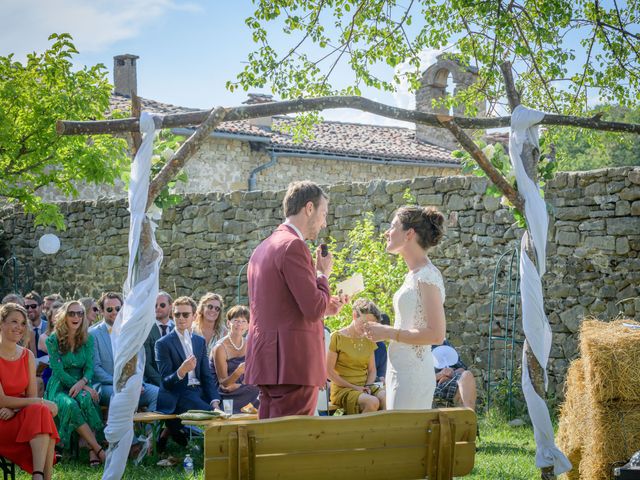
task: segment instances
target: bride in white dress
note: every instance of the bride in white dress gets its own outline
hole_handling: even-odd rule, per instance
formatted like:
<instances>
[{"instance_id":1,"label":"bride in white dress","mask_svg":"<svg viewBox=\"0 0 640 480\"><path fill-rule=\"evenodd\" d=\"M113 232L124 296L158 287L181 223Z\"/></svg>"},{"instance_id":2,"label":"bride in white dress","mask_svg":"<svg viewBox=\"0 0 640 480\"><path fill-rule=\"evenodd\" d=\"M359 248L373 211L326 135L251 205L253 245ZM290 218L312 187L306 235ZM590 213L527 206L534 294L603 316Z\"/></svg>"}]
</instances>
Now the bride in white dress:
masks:
<instances>
[{"instance_id":1,"label":"bride in white dress","mask_svg":"<svg viewBox=\"0 0 640 480\"><path fill-rule=\"evenodd\" d=\"M444 216L434 207L405 206L399 209L394 216L390 227L385 233L388 252L401 255L410 269L403 284L395 294L393 300L395 319L393 327L371 323L367 325L366 335L371 341L389 340L387 372L386 405L389 410L431 409L436 382L430 345L439 345L444 341L446 326L443 304L445 299L444 283L440 271L432 264L427 255L427 250L439 243L443 235Z\"/></svg>"}]
</instances>

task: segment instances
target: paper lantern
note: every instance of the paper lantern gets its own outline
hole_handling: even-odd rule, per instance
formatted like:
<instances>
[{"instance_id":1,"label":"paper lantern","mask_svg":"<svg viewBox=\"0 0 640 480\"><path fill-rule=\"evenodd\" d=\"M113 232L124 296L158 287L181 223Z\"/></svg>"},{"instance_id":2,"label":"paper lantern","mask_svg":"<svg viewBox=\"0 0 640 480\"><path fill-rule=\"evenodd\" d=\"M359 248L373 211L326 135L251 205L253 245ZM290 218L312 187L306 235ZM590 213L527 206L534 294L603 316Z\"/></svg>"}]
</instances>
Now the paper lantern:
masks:
<instances>
[{"instance_id":1,"label":"paper lantern","mask_svg":"<svg viewBox=\"0 0 640 480\"><path fill-rule=\"evenodd\" d=\"M60 239L56 235L52 234L44 234L39 240L38 246L41 251L45 254L54 254L58 252L60 248Z\"/></svg>"}]
</instances>

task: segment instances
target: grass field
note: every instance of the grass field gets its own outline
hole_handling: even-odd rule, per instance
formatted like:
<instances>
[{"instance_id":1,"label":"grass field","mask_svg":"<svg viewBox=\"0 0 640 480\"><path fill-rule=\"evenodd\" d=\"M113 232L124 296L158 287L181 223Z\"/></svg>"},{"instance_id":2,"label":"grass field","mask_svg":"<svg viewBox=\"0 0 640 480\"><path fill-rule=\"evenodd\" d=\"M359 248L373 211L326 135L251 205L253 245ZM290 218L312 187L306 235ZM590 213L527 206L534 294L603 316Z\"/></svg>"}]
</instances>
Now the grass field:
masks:
<instances>
[{"instance_id":1,"label":"grass field","mask_svg":"<svg viewBox=\"0 0 640 480\"><path fill-rule=\"evenodd\" d=\"M535 466L535 445L532 428L527 426L513 428L508 426L505 420L494 414L480 416L480 438L478 444L479 450L476 456L475 466L471 474L465 478L473 480L492 479L530 480L538 475ZM130 463L125 472L124 479L141 479L168 480L187 479L181 464L175 467L155 467L157 458L149 457L144 459L141 465L135 466ZM100 480L102 475L102 469L89 468L86 450L81 452L79 460L70 459L55 467L54 480ZM201 466L202 453L196 448L192 455L196 461L196 467ZM15 478L25 480L31 477L20 471ZM172 454L183 456L187 450L179 449ZM196 470L196 478L202 478L202 470Z\"/></svg>"}]
</instances>

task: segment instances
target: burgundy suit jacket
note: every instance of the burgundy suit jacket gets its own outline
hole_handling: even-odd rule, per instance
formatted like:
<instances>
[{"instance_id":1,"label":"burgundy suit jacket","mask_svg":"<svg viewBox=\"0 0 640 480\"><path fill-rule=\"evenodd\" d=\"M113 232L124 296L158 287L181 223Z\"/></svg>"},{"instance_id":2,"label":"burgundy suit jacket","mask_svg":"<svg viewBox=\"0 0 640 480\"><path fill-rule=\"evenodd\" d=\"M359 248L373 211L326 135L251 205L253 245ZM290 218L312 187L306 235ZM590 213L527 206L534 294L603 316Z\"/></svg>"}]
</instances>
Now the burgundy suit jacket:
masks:
<instances>
[{"instance_id":1,"label":"burgundy suit jacket","mask_svg":"<svg viewBox=\"0 0 640 480\"><path fill-rule=\"evenodd\" d=\"M245 384L269 385L286 384L321 386L326 384L325 350L323 326L324 315L330 298L328 280L324 277L317 277L310 250L290 226L281 225L255 249L250 259L247 273L251 320L247 343L245 371Z\"/></svg>"}]
</instances>

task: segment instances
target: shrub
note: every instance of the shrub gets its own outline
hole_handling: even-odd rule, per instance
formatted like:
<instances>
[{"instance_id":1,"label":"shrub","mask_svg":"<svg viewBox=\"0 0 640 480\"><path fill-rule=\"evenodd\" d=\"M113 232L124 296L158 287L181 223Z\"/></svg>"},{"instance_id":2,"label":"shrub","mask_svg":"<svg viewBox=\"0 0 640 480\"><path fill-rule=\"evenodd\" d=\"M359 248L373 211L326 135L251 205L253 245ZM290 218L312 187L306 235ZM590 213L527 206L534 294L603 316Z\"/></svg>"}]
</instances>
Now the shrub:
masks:
<instances>
[{"instance_id":1,"label":"shrub","mask_svg":"<svg viewBox=\"0 0 640 480\"><path fill-rule=\"evenodd\" d=\"M386 241L373 223L373 214L367 213L348 234L347 241L341 248L337 248L337 241L331 237L329 244L334 256L334 264L332 276L333 284L343 280L357 273L362 273L366 290L356 296L368 298L376 303L382 311L393 317L393 296L403 283L407 270L406 265L401 257L391 255L386 252ZM332 330L340 328L350 323L352 313L350 305L346 305L338 315L326 319L325 324Z\"/></svg>"}]
</instances>

